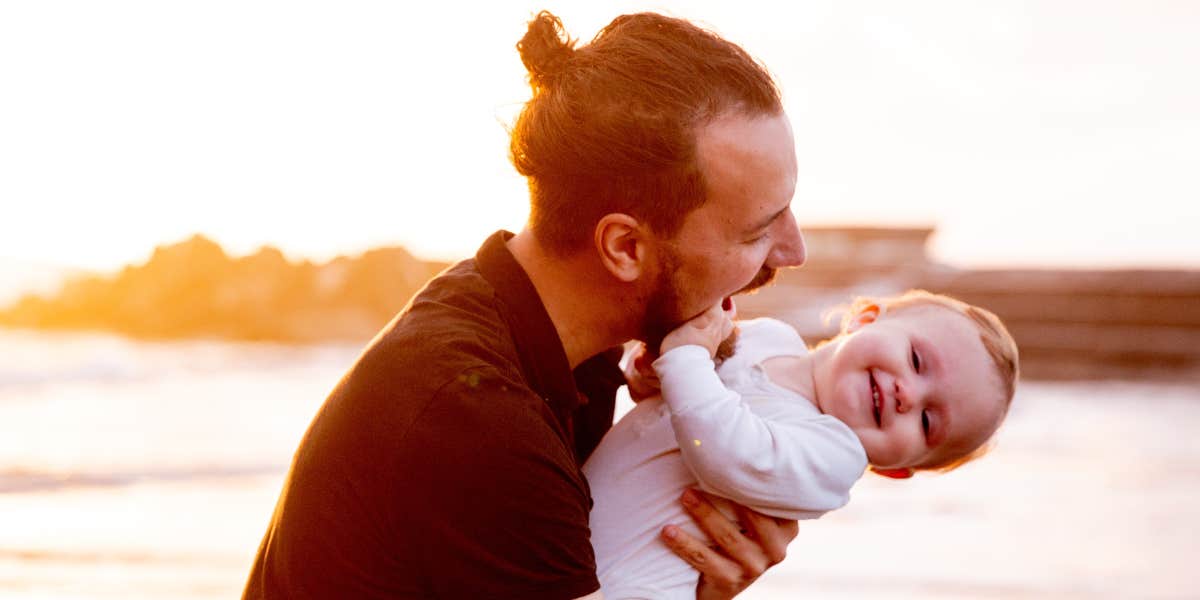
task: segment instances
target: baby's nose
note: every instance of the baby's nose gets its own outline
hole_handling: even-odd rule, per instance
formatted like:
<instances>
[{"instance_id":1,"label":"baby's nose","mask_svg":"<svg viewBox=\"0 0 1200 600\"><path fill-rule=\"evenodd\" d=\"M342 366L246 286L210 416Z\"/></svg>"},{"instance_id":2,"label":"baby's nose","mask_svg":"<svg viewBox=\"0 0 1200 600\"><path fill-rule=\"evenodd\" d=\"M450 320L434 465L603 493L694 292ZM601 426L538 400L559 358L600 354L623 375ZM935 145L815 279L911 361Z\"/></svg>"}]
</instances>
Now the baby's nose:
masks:
<instances>
[{"instance_id":1,"label":"baby's nose","mask_svg":"<svg viewBox=\"0 0 1200 600\"><path fill-rule=\"evenodd\" d=\"M910 408L910 400L906 391L899 380L897 379L894 386L894 394L896 405L896 411L901 414L906 413Z\"/></svg>"}]
</instances>

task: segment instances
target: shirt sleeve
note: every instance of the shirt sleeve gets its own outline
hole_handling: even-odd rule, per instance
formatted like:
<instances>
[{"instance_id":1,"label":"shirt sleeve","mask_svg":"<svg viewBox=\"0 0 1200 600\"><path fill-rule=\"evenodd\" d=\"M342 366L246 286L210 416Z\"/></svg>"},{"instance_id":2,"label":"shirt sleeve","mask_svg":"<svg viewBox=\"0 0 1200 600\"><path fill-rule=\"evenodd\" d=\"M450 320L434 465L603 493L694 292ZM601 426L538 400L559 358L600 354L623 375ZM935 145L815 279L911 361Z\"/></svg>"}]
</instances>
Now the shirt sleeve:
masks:
<instances>
[{"instance_id":1,"label":"shirt sleeve","mask_svg":"<svg viewBox=\"0 0 1200 600\"><path fill-rule=\"evenodd\" d=\"M423 532L416 538L430 541L419 554L427 572L440 574L432 581L437 598L575 598L599 590L588 520L590 495L574 453L546 402L528 389L488 374L472 372L438 392L407 442L425 447L426 462L410 466L408 498L422 497L404 521ZM452 432L475 432L467 437Z\"/></svg>"},{"instance_id":2,"label":"shirt sleeve","mask_svg":"<svg viewBox=\"0 0 1200 600\"><path fill-rule=\"evenodd\" d=\"M860 442L850 429L834 418L822 415L814 417L796 411L795 417L764 418L752 411L737 392L726 387L717 374L706 350L699 346L682 346L666 352L653 365L660 378L663 397L671 413L671 422L684 461L696 477L702 489L771 516L793 519L813 518L848 503L850 488L861 476L866 466L866 458Z\"/></svg>"},{"instance_id":3,"label":"shirt sleeve","mask_svg":"<svg viewBox=\"0 0 1200 600\"><path fill-rule=\"evenodd\" d=\"M614 421L615 398L618 389L626 383L623 372L618 364L623 354L623 347L616 346L592 357L577 367L574 371L577 387L588 401L576 411L574 429L576 455L579 464L584 464Z\"/></svg>"}]
</instances>

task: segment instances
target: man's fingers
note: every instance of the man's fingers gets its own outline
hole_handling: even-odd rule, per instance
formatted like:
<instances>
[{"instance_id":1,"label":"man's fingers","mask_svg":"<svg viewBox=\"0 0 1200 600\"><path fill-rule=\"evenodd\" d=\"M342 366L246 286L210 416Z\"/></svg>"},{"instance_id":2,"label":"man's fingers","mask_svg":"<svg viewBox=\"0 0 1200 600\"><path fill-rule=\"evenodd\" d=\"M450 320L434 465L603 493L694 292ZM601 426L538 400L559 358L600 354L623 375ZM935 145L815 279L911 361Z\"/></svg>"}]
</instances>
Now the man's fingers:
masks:
<instances>
[{"instance_id":1,"label":"man's fingers","mask_svg":"<svg viewBox=\"0 0 1200 600\"><path fill-rule=\"evenodd\" d=\"M671 550L696 569L707 584L729 592L730 597L748 585L744 580L742 567L690 535L677 526L669 525L662 529L662 539Z\"/></svg>"},{"instance_id":2,"label":"man's fingers","mask_svg":"<svg viewBox=\"0 0 1200 600\"><path fill-rule=\"evenodd\" d=\"M717 548L710 548L673 525L664 528L662 536L665 543L678 555L698 570L701 575L697 591L697 600L729 600L749 586L771 566L783 560L788 543L798 534L798 524L794 521L778 520L734 504L740 522L731 521L711 503L706 495L696 490L685 490L681 499L685 509L701 529L717 544Z\"/></svg>"},{"instance_id":3,"label":"man's fingers","mask_svg":"<svg viewBox=\"0 0 1200 600\"><path fill-rule=\"evenodd\" d=\"M743 506L734 504L735 510L747 536L756 541L764 553L770 565L774 565L783 561L786 556L787 545L798 535L798 522L793 520L782 520L755 512Z\"/></svg>"},{"instance_id":4,"label":"man's fingers","mask_svg":"<svg viewBox=\"0 0 1200 600\"><path fill-rule=\"evenodd\" d=\"M752 581L762 574L770 564L770 559L761 547L742 533L740 525L730 520L711 503L703 493L690 489L684 492L682 499L685 509L697 524L717 545L728 557L741 566L739 574L743 580Z\"/></svg>"}]
</instances>

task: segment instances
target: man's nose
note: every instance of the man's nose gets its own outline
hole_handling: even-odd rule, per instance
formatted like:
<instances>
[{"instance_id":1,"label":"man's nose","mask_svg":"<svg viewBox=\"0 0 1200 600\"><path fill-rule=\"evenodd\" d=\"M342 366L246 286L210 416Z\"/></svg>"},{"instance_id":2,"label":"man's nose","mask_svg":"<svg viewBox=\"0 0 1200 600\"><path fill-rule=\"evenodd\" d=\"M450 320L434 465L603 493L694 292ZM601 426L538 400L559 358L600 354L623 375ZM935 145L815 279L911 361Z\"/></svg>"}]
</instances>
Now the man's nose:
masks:
<instances>
[{"instance_id":1,"label":"man's nose","mask_svg":"<svg viewBox=\"0 0 1200 600\"><path fill-rule=\"evenodd\" d=\"M793 214L789 211L785 218L779 224L780 230L766 262L766 267L775 268L798 267L806 261L806 246L801 232Z\"/></svg>"}]
</instances>

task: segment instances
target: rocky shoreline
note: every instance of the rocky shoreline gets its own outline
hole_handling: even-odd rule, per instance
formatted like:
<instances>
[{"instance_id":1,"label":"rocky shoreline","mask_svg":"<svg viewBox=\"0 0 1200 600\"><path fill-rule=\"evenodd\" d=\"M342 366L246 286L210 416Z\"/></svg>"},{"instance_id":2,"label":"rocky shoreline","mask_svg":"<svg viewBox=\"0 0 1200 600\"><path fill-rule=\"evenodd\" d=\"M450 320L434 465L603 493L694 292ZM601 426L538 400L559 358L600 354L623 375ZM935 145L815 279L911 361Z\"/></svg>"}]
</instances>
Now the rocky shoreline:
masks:
<instances>
[{"instance_id":1,"label":"rocky shoreline","mask_svg":"<svg viewBox=\"0 0 1200 600\"><path fill-rule=\"evenodd\" d=\"M1020 345L1023 376L1034 379L1200 379L1200 270L1146 270L956 269L929 260L924 248L933 228L806 227L810 259L803 269L782 271L775 285L737 300L741 317L772 316L793 324L810 343L833 335L834 323L823 318L828 309L860 295L886 295L917 287L948 294L990 309L1004 319ZM308 343L331 341L366 342L406 304L411 296L450 263L423 261L399 247L373 249L355 257L340 257L323 264L290 261L277 249L266 247L249 256L232 257L208 238L196 236L181 243L158 247L148 261L109 276L75 277L54 296L27 295L0 313L0 326L56 330L103 330L146 339L210 338Z\"/></svg>"},{"instance_id":2,"label":"rocky shoreline","mask_svg":"<svg viewBox=\"0 0 1200 600\"><path fill-rule=\"evenodd\" d=\"M250 256L230 257L217 243L198 235L184 242L158 247L146 263L129 266L114 275L73 277L54 296L27 295L0 313L0 326L58 330L104 330L139 338L156 339L204 337L238 340L264 340L299 343L324 341L369 339L430 279L449 264L419 260L400 247L377 248L354 257L338 257L326 263L290 262L277 248L265 247Z\"/></svg>"}]
</instances>

